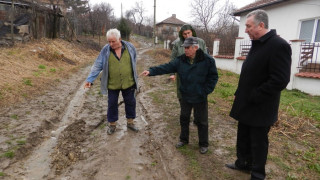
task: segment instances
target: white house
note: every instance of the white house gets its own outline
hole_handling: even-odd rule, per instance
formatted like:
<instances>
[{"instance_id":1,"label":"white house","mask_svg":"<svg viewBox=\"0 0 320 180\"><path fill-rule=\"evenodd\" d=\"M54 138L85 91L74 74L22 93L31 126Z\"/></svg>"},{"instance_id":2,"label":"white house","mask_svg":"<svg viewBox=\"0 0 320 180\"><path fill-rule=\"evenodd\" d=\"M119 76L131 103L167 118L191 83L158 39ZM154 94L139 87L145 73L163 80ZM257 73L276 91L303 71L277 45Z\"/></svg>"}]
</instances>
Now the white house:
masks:
<instances>
[{"instance_id":1,"label":"white house","mask_svg":"<svg viewBox=\"0 0 320 180\"><path fill-rule=\"evenodd\" d=\"M306 40L306 42L320 42L320 0L260 0L236 10L233 14L235 16L240 16L239 34L238 37L244 37L245 39L249 39L248 35L245 32L245 27L246 15L253 10L258 9L263 9L268 12L269 20L269 29L277 29L277 34L288 41L297 39Z\"/></svg>"},{"instance_id":2,"label":"white house","mask_svg":"<svg viewBox=\"0 0 320 180\"><path fill-rule=\"evenodd\" d=\"M249 37L245 32L245 27L246 15L250 12L257 9L263 9L268 13L269 19L269 29L276 29L278 35L279 35L291 44L292 52L292 66L291 70L292 74L290 82L286 89L297 89L313 95L320 95L320 0L258 0L235 11L231 15L240 17L239 32L236 41L235 53L233 59L219 56L219 41L214 41L214 55L219 68L233 71L240 74L241 67L246 54L251 45Z\"/></svg>"}]
</instances>

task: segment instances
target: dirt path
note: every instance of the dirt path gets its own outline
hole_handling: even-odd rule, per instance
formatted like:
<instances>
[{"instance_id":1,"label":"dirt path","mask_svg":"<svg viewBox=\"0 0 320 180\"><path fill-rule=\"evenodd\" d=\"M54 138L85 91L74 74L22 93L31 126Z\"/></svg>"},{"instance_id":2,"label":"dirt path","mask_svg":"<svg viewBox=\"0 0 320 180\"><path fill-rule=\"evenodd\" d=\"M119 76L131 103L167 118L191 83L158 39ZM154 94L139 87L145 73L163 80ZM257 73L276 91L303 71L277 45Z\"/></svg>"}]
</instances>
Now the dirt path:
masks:
<instances>
[{"instance_id":1,"label":"dirt path","mask_svg":"<svg viewBox=\"0 0 320 180\"><path fill-rule=\"evenodd\" d=\"M118 126L116 133L112 135L107 135L106 119L107 97L100 94L98 79L92 89L86 90L82 88L84 81L90 70L90 67L86 67L76 74L62 82L56 87L52 87L43 95L28 102L21 103L9 108L1 110L0 115L1 130L0 141L0 148L4 151L10 149L9 146L17 149L13 158L1 158L0 169L5 175L2 179L86 179L190 179L182 155L173 147L174 142L164 129L166 125L164 122L154 121L161 115L151 103L143 88L137 96L137 113L136 124L141 130L137 134L127 129L124 114L124 104L120 104ZM151 47L145 46L138 50L138 63L148 63L148 57L142 53ZM140 79L140 86L143 87L143 79Z\"/></svg>"}]
</instances>

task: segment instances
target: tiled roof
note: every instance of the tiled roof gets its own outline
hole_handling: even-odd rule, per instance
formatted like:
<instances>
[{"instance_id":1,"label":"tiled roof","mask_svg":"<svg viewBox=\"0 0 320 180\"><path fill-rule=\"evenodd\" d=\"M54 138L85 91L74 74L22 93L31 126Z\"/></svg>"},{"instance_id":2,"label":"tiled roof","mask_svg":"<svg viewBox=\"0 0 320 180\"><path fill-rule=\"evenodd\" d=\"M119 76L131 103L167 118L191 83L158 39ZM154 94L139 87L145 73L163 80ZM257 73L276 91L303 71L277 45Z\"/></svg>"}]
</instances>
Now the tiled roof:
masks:
<instances>
[{"instance_id":1,"label":"tiled roof","mask_svg":"<svg viewBox=\"0 0 320 180\"><path fill-rule=\"evenodd\" d=\"M176 18L176 14L172 14L172 16L158 23L157 24L157 25L162 24L171 24L178 25L182 25L186 24L186 23Z\"/></svg>"},{"instance_id":2,"label":"tiled roof","mask_svg":"<svg viewBox=\"0 0 320 180\"><path fill-rule=\"evenodd\" d=\"M305 72L301 72L294 75L300 77L313 78L320 79L320 73Z\"/></svg>"},{"instance_id":3,"label":"tiled roof","mask_svg":"<svg viewBox=\"0 0 320 180\"><path fill-rule=\"evenodd\" d=\"M269 6L280 3L288 1L291 1L289 0L259 0L255 2L247 5L237 10L232 13L233 16L240 16L242 13L255 10L261 8Z\"/></svg>"}]
</instances>

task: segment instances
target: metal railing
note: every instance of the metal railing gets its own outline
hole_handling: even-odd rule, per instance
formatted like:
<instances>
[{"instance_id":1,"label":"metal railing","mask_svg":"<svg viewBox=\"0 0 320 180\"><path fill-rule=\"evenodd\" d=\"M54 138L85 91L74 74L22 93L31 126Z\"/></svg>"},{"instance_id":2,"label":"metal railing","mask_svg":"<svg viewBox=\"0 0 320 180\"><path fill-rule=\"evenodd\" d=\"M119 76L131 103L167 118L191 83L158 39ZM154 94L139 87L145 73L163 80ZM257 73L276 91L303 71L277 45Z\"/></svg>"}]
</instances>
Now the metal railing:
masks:
<instances>
[{"instance_id":1,"label":"metal railing","mask_svg":"<svg viewBox=\"0 0 320 180\"><path fill-rule=\"evenodd\" d=\"M227 39L229 40L221 41L219 45L219 50L218 55L225 55L232 56L234 55L235 47L235 39Z\"/></svg>"},{"instance_id":2,"label":"metal railing","mask_svg":"<svg viewBox=\"0 0 320 180\"><path fill-rule=\"evenodd\" d=\"M240 43L240 48L239 55L240 57L245 56L247 56L251 47L251 41L249 40L242 40Z\"/></svg>"},{"instance_id":3,"label":"metal railing","mask_svg":"<svg viewBox=\"0 0 320 180\"><path fill-rule=\"evenodd\" d=\"M313 72L320 73L320 43L301 43L300 54L299 65L298 63L299 72Z\"/></svg>"}]
</instances>

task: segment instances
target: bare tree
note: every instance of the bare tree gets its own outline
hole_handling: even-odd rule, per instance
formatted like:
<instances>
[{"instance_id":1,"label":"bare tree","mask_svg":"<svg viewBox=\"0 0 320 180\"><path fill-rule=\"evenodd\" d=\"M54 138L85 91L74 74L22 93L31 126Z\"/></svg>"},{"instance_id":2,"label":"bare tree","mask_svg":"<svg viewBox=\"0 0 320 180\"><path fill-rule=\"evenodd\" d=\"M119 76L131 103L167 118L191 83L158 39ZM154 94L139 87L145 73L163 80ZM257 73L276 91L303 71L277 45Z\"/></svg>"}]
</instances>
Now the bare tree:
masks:
<instances>
[{"instance_id":1,"label":"bare tree","mask_svg":"<svg viewBox=\"0 0 320 180\"><path fill-rule=\"evenodd\" d=\"M88 17L89 21L88 19L91 29L91 33L93 37L97 34L99 37L99 45L100 43L100 38L106 31L106 30L111 28L112 27L113 15L112 16L113 9L109 3L103 2L102 3L94 5L92 9L89 12Z\"/></svg>"},{"instance_id":2,"label":"bare tree","mask_svg":"<svg viewBox=\"0 0 320 180\"><path fill-rule=\"evenodd\" d=\"M133 18L136 18L137 22L136 22L138 25L138 31L140 35L141 33L141 27L144 20L144 14L146 13L146 9L144 8L143 3L142 1L138 2L135 2L135 6L132 9L134 13L137 16Z\"/></svg>"},{"instance_id":3,"label":"bare tree","mask_svg":"<svg viewBox=\"0 0 320 180\"><path fill-rule=\"evenodd\" d=\"M230 15L235 9L235 7L231 2L230 4L227 0L222 8L222 11L219 13L213 26L213 32L216 38L219 38L220 40L219 55L233 55L234 51L235 43L235 37L237 36L238 30L238 25L234 18Z\"/></svg>"},{"instance_id":4,"label":"bare tree","mask_svg":"<svg viewBox=\"0 0 320 180\"><path fill-rule=\"evenodd\" d=\"M59 18L58 16L60 9L59 7L64 4L62 0L49 0L51 7L52 5L53 14L52 31L51 37L52 39L57 38L57 34L59 26Z\"/></svg>"},{"instance_id":5,"label":"bare tree","mask_svg":"<svg viewBox=\"0 0 320 180\"><path fill-rule=\"evenodd\" d=\"M216 34L224 34L229 32L231 30L226 27L232 27L233 23L234 25L234 20L230 14L236 9L234 5L231 3L229 3L229 0L227 0L219 13L217 14L218 18L216 18L216 20L213 25L213 28Z\"/></svg>"},{"instance_id":6,"label":"bare tree","mask_svg":"<svg viewBox=\"0 0 320 180\"><path fill-rule=\"evenodd\" d=\"M211 32L210 31L210 24L215 16L220 12L218 11L216 6L217 4L220 0L193 0L193 1L191 4L192 9L191 13L197 22L199 22L206 32L207 33Z\"/></svg>"}]
</instances>

